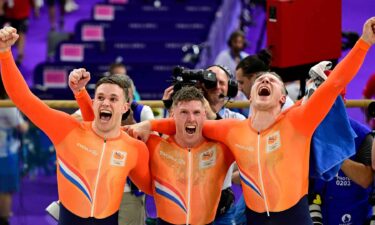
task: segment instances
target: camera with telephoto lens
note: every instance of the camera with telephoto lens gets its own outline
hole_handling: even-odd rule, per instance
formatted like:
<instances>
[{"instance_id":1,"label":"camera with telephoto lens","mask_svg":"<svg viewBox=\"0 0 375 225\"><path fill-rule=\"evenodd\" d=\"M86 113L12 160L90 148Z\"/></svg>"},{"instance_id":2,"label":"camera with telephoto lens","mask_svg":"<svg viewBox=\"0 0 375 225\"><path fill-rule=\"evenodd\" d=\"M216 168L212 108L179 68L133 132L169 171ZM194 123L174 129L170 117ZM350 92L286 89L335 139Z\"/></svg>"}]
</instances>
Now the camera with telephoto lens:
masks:
<instances>
[{"instance_id":1,"label":"camera with telephoto lens","mask_svg":"<svg viewBox=\"0 0 375 225\"><path fill-rule=\"evenodd\" d=\"M208 89L210 89L215 88L217 84L217 80L216 75L214 72L208 70L200 69L191 70L180 66L176 66L173 70L172 74L173 74L172 78L173 78L172 82L173 86L174 93L175 93L183 87L186 86L195 86L197 87L202 84ZM172 105L173 101L172 99L163 99L163 103L165 107L165 108L169 109Z\"/></svg>"},{"instance_id":2,"label":"camera with telephoto lens","mask_svg":"<svg viewBox=\"0 0 375 225\"><path fill-rule=\"evenodd\" d=\"M174 86L174 92L176 92L182 88L184 86L195 86L199 83L204 84L204 85L207 89L211 89L216 87L217 83L217 79L215 73L211 71L202 69L197 69L193 70L184 68L185 67L178 66L173 69L173 80L172 82Z\"/></svg>"}]
</instances>

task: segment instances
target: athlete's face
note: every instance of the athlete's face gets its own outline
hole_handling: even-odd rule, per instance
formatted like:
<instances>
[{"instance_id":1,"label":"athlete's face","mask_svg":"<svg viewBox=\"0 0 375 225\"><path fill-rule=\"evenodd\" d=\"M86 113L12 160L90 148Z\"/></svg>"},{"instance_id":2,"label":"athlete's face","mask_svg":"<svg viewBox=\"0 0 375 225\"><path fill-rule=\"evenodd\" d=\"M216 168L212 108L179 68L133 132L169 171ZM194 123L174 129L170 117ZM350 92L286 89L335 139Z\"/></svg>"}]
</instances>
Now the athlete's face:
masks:
<instances>
[{"instance_id":1,"label":"athlete's face","mask_svg":"<svg viewBox=\"0 0 375 225\"><path fill-rule=\"evenodd\" d=\"M251 90L250 103L253 108L260 110L267 110L276 107L281 107L282 104L285 103L286 97L283 91L284 87L282 82L275 76L269 73L266 73L256 79Z\"/></svg>"},{"instance_id":2,"label":"athlete's face","mask_svg":"<svg viewBox=\"0 0 375 225\"><path fill-rule=\"evenodd\" d=\"M176 124L176 133L175 138L178 143L184 145L181 147L193 147L200 143L203 139L202 134L202 130L203 124L206 118L205 110L202 102L197 100L187 101L177 103L177 105L173 106L172 115L175 120Z\"/></svg>"},{"instance_id":3,"label":"athlete's face","mask_svg":"<svg viewBox=\"0 0 375 225\"><path fill-rule=\"evenodd\" d=\"M108 132L113 131L120 128L122 114L128 110L128 104L125 100L124 90L119 86L115 84L104 83L97 87L95 94L95 97L93 102L93 106L95 117L95 125L99 131L104 132Z\"/></svg>"},{"instance_id":4,"label":"athlete's face","mask_svg":"<svg viewBox=\"0 0 375 225\"><path fill-rule=\"evenodd\" d=\"M229 79L225 72L220 68L215 66L209 68L208 69L216 74L217 82L216 87L211 89L205 89L204 94L205 92L205 97L206 97L211 106L220 106L217 108L222 108L220 107L224 106L225 101L223 97L227 95L228 89L228 79Z\"/></svg>"}]
</instances>

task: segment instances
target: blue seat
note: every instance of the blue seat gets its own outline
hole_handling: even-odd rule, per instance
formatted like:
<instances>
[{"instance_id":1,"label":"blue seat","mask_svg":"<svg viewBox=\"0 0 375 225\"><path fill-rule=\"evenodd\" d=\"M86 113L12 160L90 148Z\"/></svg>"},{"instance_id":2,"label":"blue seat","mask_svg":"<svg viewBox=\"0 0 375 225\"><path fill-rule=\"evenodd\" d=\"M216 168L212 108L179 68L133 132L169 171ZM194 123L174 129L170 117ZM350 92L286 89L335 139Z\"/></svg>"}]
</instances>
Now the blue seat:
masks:
<instances>
[{"instance_id":1,"label":"blue seat","mask_svg":"<svg viewBox=\"0 0 375 225\"><path fill-rule=\"evenodd\" d=\"M205 41L207 37L210 24L206 23L186 23L154 22L136 22L138 21L129 22L113 21L115 22L103 21L84 20L77 23L75 30L79 41L146 41L150 40L157 41L167 41L165 40L184 41L198 43Z\"/></svg>"},{"instance_id":2,"label":"blue seat","mask_svg":"<svg viewBox=\"0 0 375 225\"><path fill-rule=\"evenodd\" d=\"M171 21L172 17L174 22L201 22L206 21L210 22L213 21L215 13L217 9L217 5L185 5L169 6L165 6L158 8L149 5L137 6L104 4L100 3L93 7L92 13L92 17L96 20L109 20L126 21L130 21L135 19L140 22L159 21Z\"/></svg>"},{"instance_id":3,"label":"blue seat","mask_svg":"<svg viewBox=\"0 0 375 225\"><path fill-rule=\"evenodd\" d=\"M156 41L140 42L123 42L118 41L96 42L87 42L75 41L73 42L64 42L60 43L57 49L55 57L55 61L72 62L104 62L102 61L111 62L115 61L120 57L127 63L140 63L144 62L146 63L150 62L159 63L181 63L185 54L182 49L185 46L190 46L195 43L183 42L160 42Z\"/></svg>"}]
</instances>

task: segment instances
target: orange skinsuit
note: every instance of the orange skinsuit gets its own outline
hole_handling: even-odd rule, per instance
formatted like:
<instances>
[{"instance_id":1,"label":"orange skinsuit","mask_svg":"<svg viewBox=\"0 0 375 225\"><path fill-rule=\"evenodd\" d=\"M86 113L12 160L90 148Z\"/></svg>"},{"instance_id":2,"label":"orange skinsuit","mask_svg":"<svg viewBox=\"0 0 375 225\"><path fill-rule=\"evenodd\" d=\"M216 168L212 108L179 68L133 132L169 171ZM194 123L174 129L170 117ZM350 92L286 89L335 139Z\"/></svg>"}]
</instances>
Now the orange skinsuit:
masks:
<instances>
[{"instance_id":1,"label":"orange skinsuit","mask_svg":"<svg viewBox=\"0 0 375 225\"><path fill-rule=\"evenodd\" d=\"M227 172L234 159L230 151L223 144L206 140L194 148L183 148L176 144L175 140L171 137L160 137L156 135L150 135L147 144L150 154L150 166L153 182L153 193L158 217L172 224L207 224L213 222L219 202L223 183ZM90 99L82 99L76 99L81 108L82 115L84 120L91 120L93 117L92 105Z\"/></svg>"},{"instance_id":2,"label":"orange skinsuit","mask_svg":"<svg viewBox=\"0 0 375 225\"><path fill-rule=\"evenodd\" d=\"M245 121L233 120L206 121L203 132L205 136L212 139L221 141L230 148L238 164L244 196L247 207L258 213L268 212L281 212L290 208L295 205L307 194L310 148L310 143L313 132L329 111L336 98L355 75L359 69L369 48L368 44L360 39L343 61L338 64L329 77L315 92L306 104L302 105L299 102L288 110L281 113L273 124L265 130L259 132L251 127L251 118ZM152 129L159 132L169 134L173 133L175 129L174 122L169 119L151 121Z\"/></svg>"},{"instance_id":3,"label":"orange skinsuit","mask_svg":"<svg viewBox=\"0 0 375 225\"><path fill-rule=\"evenodd\" d=\"M59 200L72 213L82 218L93 217L100 219L113 215L119 208L127 176L130 175L133 181L146 192L151 193L151 182L148 163L149 155L145 144L130 137L122 131L119 137L111 139L106 139L96 134L92 129L91 123L81 123L65 113L50 108L32 94L14 62L11 51L0 53L2 79L9 97L26 116L49 136L55 147L57 155L57 173ZM80 92L76 97L81 98L85 93Z\"/></svg>"}]
</instances>

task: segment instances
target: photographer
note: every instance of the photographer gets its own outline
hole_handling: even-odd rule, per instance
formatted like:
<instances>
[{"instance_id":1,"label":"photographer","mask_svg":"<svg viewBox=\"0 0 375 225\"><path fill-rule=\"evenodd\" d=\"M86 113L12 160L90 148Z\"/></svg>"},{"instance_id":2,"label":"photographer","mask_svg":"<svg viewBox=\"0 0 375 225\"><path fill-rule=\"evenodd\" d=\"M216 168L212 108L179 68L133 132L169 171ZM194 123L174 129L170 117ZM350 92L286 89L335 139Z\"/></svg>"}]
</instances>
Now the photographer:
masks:
<instances>
[{"instance_id":1,"label":"photographer","mask_svg":"<svg viewBox=\"0 0 375 225\"><path fill-rule=\"evenodd\" d=\"M319 194L321 200L318 205L321 205L321 212L320 219L315 218L315 221L320 221L324 224L328 225L351 224L366 224L371 215L371 207L367 200L371 194L372 188L373 175L371 167L371 147L373 140L371 132L367 127L352 119L350 119L350 124L357 136L355 139L356 154L343 162L341 169L334 179L328 182L321 180L314 180L314 193Z\"/></svg>"},{"instance_id":2,"label":"photographer","mask_svg":"<svg viewBox=\"0 0 375 225\"><path fill-rule=\"evenodd\" d=\"M206 100L205 105L207 115L207 119L218 119L231 118L245 120L246 118L241 114L224 107L228 98L236 96L238 90L237 83L231 78L233 77L230 72L226 67L218 65L209 66L202 75L200 81L194 85L202 90ZM234 208L232 207L234 202L234 195L231 187L232 185L231 178L233 171L234 164L232 164L228 171L223 184L221 196L214 224L232 224L234 221ZM172 104L170 100L174 92L174 86L170 86L164 91L163 100L166 107ZM182 70L177 72L177 77L180 73L187 81L195 75L188 76L190 75L184 76L183 74L188 72ZM212 83L212 80L208 79L211 75L207 75L207 72L213 72L216 76L216 82ZM182 85L191 85L191 82L186 82ZM176 85L181 85L180 83Z\"/></svg>"},{"instance_id":3,"label":"photographer","mask_svg":"<svg viewBox=\"0 0 375 225\"><path fill-rule=\"evenodd\" d=\"M176 67L173 73L175 78L174 85L169 87L164 91L163 100L165 108L168 109L172 106L172 102L171 98L175 91L179 90L183 86L194 86L199 89L203 90L204 96L208 103L206 109L208 111L207 119L220 119L225 118L246 119L246 117L239 113L230 110L224 107L229 98L232 98L236 96L238 91L238 86L229 69L220 65L213 65L204 70L187 70L181 67Z\"/></svg>"}]
</instances>

